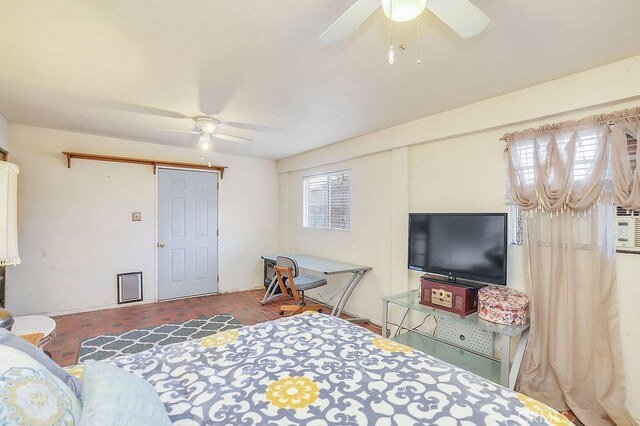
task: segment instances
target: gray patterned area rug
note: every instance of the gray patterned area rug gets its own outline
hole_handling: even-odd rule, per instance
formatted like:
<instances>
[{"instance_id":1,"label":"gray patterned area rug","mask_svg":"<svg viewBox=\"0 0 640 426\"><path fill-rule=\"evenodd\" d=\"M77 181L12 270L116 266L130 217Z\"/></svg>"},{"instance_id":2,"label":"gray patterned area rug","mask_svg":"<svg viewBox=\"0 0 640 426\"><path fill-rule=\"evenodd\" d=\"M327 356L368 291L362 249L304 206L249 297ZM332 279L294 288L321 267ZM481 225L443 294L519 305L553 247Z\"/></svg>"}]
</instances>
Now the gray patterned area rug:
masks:
<instances>
[{"instance_id":1,"label":"gray patterned area rug","mask_svg":"<svg viewBox=\"0 0 640 426\"><path fill-rule=\"evenodd\" d=\"M133 330L121 333L108 334L84 339L81 344L78 361L79 363L90 359L95 360L105 360L124 355L136 353L159 346L202 338L225 330L239 328L243 325L232 316L227 314L223 314L207 318L194 319L186 321Z\"/></svg>"}]
</instances>

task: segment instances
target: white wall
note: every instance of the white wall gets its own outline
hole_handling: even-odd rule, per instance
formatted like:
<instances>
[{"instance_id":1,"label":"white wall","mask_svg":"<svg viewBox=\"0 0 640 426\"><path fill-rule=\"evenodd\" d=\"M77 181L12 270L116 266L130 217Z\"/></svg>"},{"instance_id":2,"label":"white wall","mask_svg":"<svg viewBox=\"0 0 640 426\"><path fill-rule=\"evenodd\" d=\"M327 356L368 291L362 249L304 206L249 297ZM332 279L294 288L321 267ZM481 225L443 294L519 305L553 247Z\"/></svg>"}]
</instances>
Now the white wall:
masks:
<instances>
[{"instance_id":1,"label":"white wall","mask_svg":"<svg viewBox=\"0 0 640 426\"><path fill-rule=\"evenodd\" d=\"M503 129L510 131L533 125L532 120L546 119L542 123L560 119L561 116L583 117L590 114L589 109L597 108L594 113L609 111L615 104L640 100L640 55L631 58L528 88L402 124L280 160L278 166L280 172L305 169L401 147L433 141L444 140L485 131Z\"/></svg>"},{"instance_id":2,"label":"white wall","mask_svg":"<svg viewBox=\"0 0 640 426\"><path fill-rule=\"evenodd\" d=\"M410 187L409 198L409 212L506 212L505 198L506 176L501 162L504 146L499 140L502 134L500 131L489 131L477 134L426 144L416 145L409 148L409 176ZM522 248L517 246L508 246L508 285L521 291L526 291ZM421 274L410 272L411 279L416 281Z\"/></svg>"},{"instance_id":3,"label":"white wall","mask_svg":"<svg viewBox=\"0 0 640 426\"><path fill-rule=\"evenodd\" d=\"M309 253L323 257L372 266L373 270L366 273L365 277L352 295L353 305L347 305L346 310L362 317L379 318L380 307L378 303L369 303L389 293L391 289L388 278L390 266L388 260L390 254L391 218L389 206L391 171L388 166L391 156L389 152L365 157L344 164L340 163L303 172L292 172L279 181L284 187L281 192L288 194L287 199L281 202L289 207L286 221L281 222L289 238L281 246L281 251L291 253ZM351 168L351 217L358 219L352 222L350 232L323 230L303 227L302 208L303 193L302 180L304 176L329 171L341 170ZM306 294L325 302L343 287L350 275L342 274L328 277L328 285ZM361 191L360 188L368 188L370 191ZM369 172L376 169L376 173Z\"/></svg>"},{"instance_id":4,"label":"white wall","mask_svg":"<svg viewBox=\"0 0 640 426\"><path fill-rule=\"evenodd\" d=\"M22 264L11 269L7 287L7 306L17 315L32 313L57 313L90 310L113 306L116 302L116 273L142 270L144 281L144 301L150 302L156 299L156 177L151 166L80 160L72 160L72 167L68 170L62 150L173 161L199 163L199 153L195 150L18 125L9 125L12 143L11 160L20 166L19 191L19 235ZM273 206L278 196L278 178L275 161L219 154L214 163L229 167L220 183L219 200L219 258L220 292L228 292L254 288L262 284L260 255L277 251L277 210ZM142 222L131 222L131 214L134 210L142 213Z\"/></svg>"},{"instance_id":5,"label":"white wall","mask_svg":"<svg viewBox=\"0 0 640 426\"><path fill-rule=\"evenodd\" d=\"M368 264L374 268L370 276L364 278L353 298L354 310L366 312L375 322L381 321L381 303L378 294L390 294L417 287L419 274L406 270L407 212L482 212L505 211L504 194L506 176L503 161L503 143L498 140L505 132L640 105L640 56L461 108L288 158L279 162L281 203L288 205L288 211L281 211L281 217L288 217L280 226L287 236L280 249L289 249L295 239L295 252L332 257ZM335 237L328 231L318 231L310 240L301 227L302 206L301 202L302 176L322 171L331 171L349 167L353 170L351 192L358 206L351 211L351 225L356 231ZM621 254L617 256L620 314L628 393L628 406L636 418L640 418L640 370L633 364L640 351L640 310L635 306L640 298L640 256ZM525 261L522 248L511 246L509 250L508 278L510 287L525 290ZM387 258L378 254L386 251Z\"/></svg>"},{"instance_id":6,"label":"white wall","mask_svg":"<svg viewBox=\"0 0 640 426\"><path fill-rule=\"evenodd\" d=\"M0 148L4 149L6 151L10 150L9 149L8 134L8 123L5 118L1 115L0 116Z\"/></svg>"}]
</instances>

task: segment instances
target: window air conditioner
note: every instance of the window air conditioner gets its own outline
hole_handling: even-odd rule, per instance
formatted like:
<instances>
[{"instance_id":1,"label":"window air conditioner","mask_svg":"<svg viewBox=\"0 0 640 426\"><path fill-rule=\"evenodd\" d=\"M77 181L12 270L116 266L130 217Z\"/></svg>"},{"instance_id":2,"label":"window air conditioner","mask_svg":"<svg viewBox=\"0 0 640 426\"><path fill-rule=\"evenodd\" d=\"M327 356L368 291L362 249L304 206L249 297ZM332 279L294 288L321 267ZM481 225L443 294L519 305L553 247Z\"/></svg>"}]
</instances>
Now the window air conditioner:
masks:
<instances>
[{"instance_id":1,"label":"window air conditioner","mask_svg":"<svg viewBox=\"0 0 640 426\"><path fill-rule=\"evenodd\" d=\"M638 211L627 210L618 206L615 220L616 232L616 248L618 251L640 253L640 212Z\"/></svg>"}]
</instances>

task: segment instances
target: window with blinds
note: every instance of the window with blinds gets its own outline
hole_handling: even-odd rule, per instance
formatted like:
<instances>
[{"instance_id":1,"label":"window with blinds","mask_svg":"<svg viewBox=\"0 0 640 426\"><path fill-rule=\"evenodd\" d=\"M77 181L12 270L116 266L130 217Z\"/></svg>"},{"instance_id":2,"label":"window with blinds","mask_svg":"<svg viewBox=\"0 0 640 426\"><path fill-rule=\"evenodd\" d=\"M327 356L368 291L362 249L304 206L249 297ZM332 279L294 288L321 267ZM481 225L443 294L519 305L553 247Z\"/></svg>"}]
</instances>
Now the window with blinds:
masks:
<instances>
[{"instance_id":1,"label":"window with blinds","mask_svg":"<svg viewBox=\"0 0 640 426\"><path fill-rule=\"evenodd\" d=\"M573 182L581 182L587 175L595 160L599 134L594 129L586 129L578 132L577 136L576 147L573 169ZM539 154L541 158L545 158L547 154L548 140L537 140L532 139L523 141L515 146L516 151L521 163L521 169L525 172L520 176L526 182L532 185L534 184L534 144L538 143ZM522 245L524 228L523 212L517 207L510 204L508 217L509 237L509 244L518 245ZM563 153L572 135L572 132L561 133L556 135L556 141L561 152ZM635 157L635 146L631 140L629 142L629 153ZM633 148L633 154L630 153Z\"/></svg>"},{"instance_id":2,"label":"window with blinds","mask_svg":"<svg viewBox=\"0 0 640 426\"><path fill-rule=\"evenodd\" d=\"M344 170L326 174L304 177L303 182L304 192L303 221L304 227L317 228L348 231L350 227L350 170Z\"/></svg>"},{"instance_id":3,"label":"window with blinds","mask_svg":"<svg viewBox=\"0 0 640 426\"><path fill-rule=\"evenodd\" d=\"M576 183L582 180L587 176L589 169L595 161L596 150L599 136L597 132L590 129L578 132L578 139L576 143L576 149L573 170L573 179ZM534 143L538 143L539 154L542 159L546 157L548 144L544 142L534 141L534 139L520 142L515 148L521 162L521 168L524 172L521 177L530 184L534 184ZM573 132L567 132L567 133L555 135L559 149L563 152Z\"/></svg>"},{"instance_id":4,"label":"window with blinds","mask_svg":"<svg viewBox=\"0 0 640 426\"><path fill-rule=\"evenodd\" d=\"M585 178L591 165L595 158L595 153L597 145L597 134L593 131L585 131L579 133L579 140L577 146L574 167L574 181L579 181ZM509 227L509 244L518 245L523 245L523 233L524 229L523 220L523 214L522 210L510 204L508 217ZM524 179L532 184L534 179L533 160L534 151L533 140L528 143L522 144L516 147L518 153L521 159L522 163L526 167L524 175ZM637 162L636 154L638 142L633 135L627 133L627 149L629 156L632 170L635 170ZM558 139L559 148L564 149L568 140L568 136L564 137L560 136ZM624 209L618 208L617 215L640 215L640 212L628 212ZM546 156L546 146L540 146L541 155Z\"/></svg>"},{"instance_id":5,"label":"window with blinds","mask_svg":"<svg viewBox=\"0 0 640 426\"><path fill-rule=\"evenodd\" d=\"M636 155L638 142L634 136L630 134L627 134L627 149L630 159L630 165L632 170L636 170L637 160Z\"/></svg>"}]
</instances>

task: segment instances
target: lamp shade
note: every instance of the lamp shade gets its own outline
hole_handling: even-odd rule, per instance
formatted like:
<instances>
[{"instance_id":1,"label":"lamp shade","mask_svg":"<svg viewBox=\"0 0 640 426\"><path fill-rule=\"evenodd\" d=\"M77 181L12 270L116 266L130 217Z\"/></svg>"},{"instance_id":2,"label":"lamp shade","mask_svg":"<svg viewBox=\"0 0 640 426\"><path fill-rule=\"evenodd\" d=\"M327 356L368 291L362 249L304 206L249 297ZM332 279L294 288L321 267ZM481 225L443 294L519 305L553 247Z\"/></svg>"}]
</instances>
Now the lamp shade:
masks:
<instances>
[{"instance_id":1,"label":"lamp shade","mask_svg":"<svg viewBox=\"0 0 640 426\"><path fill-rule=\"evenodd\" d=\"M19 172L19 167L11 163L0 161L0 266L11 265L16 265L21 262L18 250L17 225L17 179Z\"/></svg>"}]
</instances>

